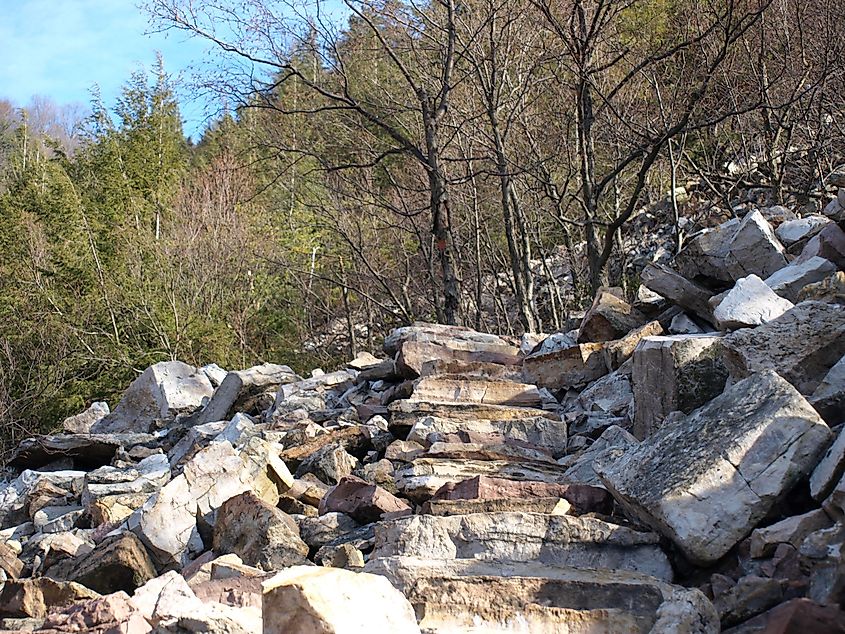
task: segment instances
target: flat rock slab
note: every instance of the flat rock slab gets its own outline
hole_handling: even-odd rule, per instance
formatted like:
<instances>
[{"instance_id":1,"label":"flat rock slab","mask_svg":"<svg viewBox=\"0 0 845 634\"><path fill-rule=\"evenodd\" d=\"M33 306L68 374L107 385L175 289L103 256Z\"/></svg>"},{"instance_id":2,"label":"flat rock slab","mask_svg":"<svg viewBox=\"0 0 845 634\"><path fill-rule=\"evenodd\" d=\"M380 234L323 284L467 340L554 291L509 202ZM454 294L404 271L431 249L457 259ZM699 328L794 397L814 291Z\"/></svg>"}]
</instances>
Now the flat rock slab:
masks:
<instances>
[{"instance_id":1,"label":"flat rock slab","mask_svg":"<svg viewBox=\"0 0 845 634\"><path fill-rule=\"evenodd\" d=\"M401 555L429 559L486 559L500 561L538 561L548 565L635 571L668 581L672 579L672 568L658 544L657 534L640 532L592 518L513 512L494 512L447 516L418 515L377 524L375 531L375 547L371 558Z\"/></svg>"},{"instance_id":2,"label":"flat rock slab","mask_svg":"<svg viewBox=\"0 0 845 634\"><path fill-rule=\"evenodd\" d=\"M383 347L386 354L393 356L398 352L406 342L425 342L441 344L451 344L455 342L461 342L469 344L483 344L498 346L507 346L511 343L496 335L479 332L467 327L453 326L421 322L416 322L410 326L398 328L391 331L385 339Z\"/></svg>"},{"instance_id":3,"label":"flat rock slab","mask_svg":"<svg viewBox=\"0 0 845 634\"><path fill-rule=\"evenodd\" d=\"M428 560L411 557L389 557L370 560L364 570L385 576L407 596L420 618L420 625L425 631L454 633L469 632L511 633L544 632L590 632L640 634L718 634L719 620L715 609L701 592L672 585L648 576L626 571L592 570L550 566L535 562L498 562L479 560Z\"/></svg>"},{"instance_id":4,"label":"flat rock slab","mask_svg":"<svg viewBox=\"0 0 845 634\"><path fill-rule=\"evenodd\" d=\"M514 480L547 482L561 484L570 483L563 468L553 464L533 463L523 463L498 460L457 460L442 458L420 458L411 463L397 467L395 474L397 490L413 501L424 501L430 497L445 484L459 482L479 475L501 477Z\"/></svg>"},{"instance_id":5,"label":"flat rock slab","mask_svg":"<svg viewBox=\"0 0 845 634\"><path fill-rule=\"evenodd\" d=\"M10 460L9 465L18 468L36 469L61 458L71 458L78 469L93 469L110 463L119 447L127 447L152 441L154 436L146 434L70 434L68 435L51 435L28 439L21 442Z\"/></svg>"},{"instance_id":6,"label":"flat rock slab","mask_svg":"<svg viewBox=\"0 0 845 634\"><path fill-rule=\"evenodd\" d=\"M691 561L705 565L719 559L748 534L793 485L815 467L831 436L829 429L809 404L790 384L772 371L759 373L739 382L711 402L674 424L665 426L614 463L597 467L601 480L627 513L672 540Z\"/></svg>"},{"instance_id":7,"label":"flat rock slab","mask_svg":"<svg viewBox=\"0 0 845 634\"><path fill-rule=\"evenodd\" d=\"M813 301L807 301L799 304L768 324L752 329L743 329L725 336L722 342L725 363L733 379L741 379L761 370L773 370L793 385L804 395L812 395L827 373L845 354L845 306Z\"/></svg>"},{"instance_id":8,"label":"flat rock slab","mask_svg":"<svg viewBox=\"0 0 845 634\"><path fill-rule=\"evenodd\" d=\"M558 484L535 481L522 481L484 476L477 476L460 482L445 485L438 490L433 499L446 501L467 500L485 500L516 499L528 502L534 499L565 499L574 507L574 514L593 512L605 513L609 511L610 496L604 488L580 484Z\"/></svg>"},{"instance_id":9,"label":"flat rock slab","mask_svg":"<svg viewBox=\"0 0 845 634\"><path fill-rule=\"evenodd\" d=\"M471 434L489 435L532 445L547 450L554 455L562 455L567 449L567 424L560 420L552 420L543 416L530 417L514 420L487 420L483 419L463 420L426 416L418 419L409 432L408 439L424 445L431 434L441 435L456 434L463 432Z\"/></svg>"},{"instance_id":10,"label":"flat rock slab","mask_svg":"<svg viewBox=\"0 0 845 634\"><path fill-rule=\"evenodd\" d=\"M430 376L419 379L415 384L412 400L454 403L476 403L480 404L537 407L542 405L542 400L536 386L517 382L448 376Z\"/></svg>"},{"instance_id":11,"label":"flat rock slab","mask_svg":"<svg viewBox=\"0 0 845 634\"><path fill-rule=\"evenodd\" d=\"M721 337L708 335L674 335L644 338L633 354L632 378L635 407L633 434L642 440L659 429L665 417L672 411L690 412L716 396L723 391L728 374L721 357Z\"/></svg>"},{"instance_id":12,"label":"flat rock slab","mask_svg":"<svg viewBox=\"0 0 845 634\"><path fill-rule=\"evenodd\" d=\"M510 366L520 364L522 357L518 347L500 343L487 343L456 341L448 341L443 343L419 341L405 341L402 346L396 361L398 371L407 378L414 378L422 375L427 364L434 362L443 363L472 363L493 364L501 366Z\"/></svg>"},{"instance_id":13,"label":"flat rock slab","mask_svg":"<svg viewBox=\"0 0 845 634\"><path fill-rule=\"evenodd\" d=\"M320 501L319 508L321 515L332 512L343 513L362 523L367 523L380 520L385 513L411 512L410 506L404 501L394 496L384 489L354 476L346 476L341 479L338 485L330 489Z\"/></svg>"}]
</instances>

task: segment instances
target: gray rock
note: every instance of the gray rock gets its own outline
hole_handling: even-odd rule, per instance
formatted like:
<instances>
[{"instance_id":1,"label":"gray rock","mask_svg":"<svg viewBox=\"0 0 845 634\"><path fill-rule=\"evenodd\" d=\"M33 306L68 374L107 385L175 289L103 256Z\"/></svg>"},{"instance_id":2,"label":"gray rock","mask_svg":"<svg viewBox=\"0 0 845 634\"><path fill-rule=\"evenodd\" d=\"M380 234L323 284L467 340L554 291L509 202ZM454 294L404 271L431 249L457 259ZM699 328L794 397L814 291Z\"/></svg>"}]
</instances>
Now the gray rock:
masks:
<instances>
[{"instance_id":1,"label":"gray rock","mask_svg":"<svg viewBox=\"0 0 845 634\"><path fill-rule=\"evenodd\" d=\"M812 257L800 262L795 262L781 269L766 279L764 283L780 296L792 302L797 302L802 289L809 284L822 281L836 271L836 266L824 258Z\"/></svg>"},{"instance_id":2,"label":"gray rock","mask_svg":"<svg viewBox=\"0 0 845 634\"><path fill-rule=\"evenodd\" d=\"M713 319L709 301L713 293L703 287L679 274L666 266L650 263L643 270L641 274L642 283L647 287L665 297L678 306L709 322Z\"/></svg>"},{"instance_id":3,"label":"gray rock","mask_svg":"<svg viewBox=\"0 0 845 634\"><path fill-rule=\"evenodd\" d=\"M720 329L727 330L757 326L772 321L794 306L792 302L779 296L765 283L757 276L752 274L747 277L737 280L736 284L725 296L714 310L714 317Z\"/></svg>"},{"instance_id":4,"label":"gray rock","mask_svg":"<svg viewBox=\"0 0 845 634\"><path fill-rule=\"evenodd\" d=\"M836 438L812 473L810 479L810 491L813 498L820 502L828 497L845 472L845 434L841 429Z\"/></svg>"},{"instance_id":5,"label":"gray rock","mask_svg":"<svg viewBox=\"0 0 845 634\"><path fill-rule=\"evenodd\" d=\"M830 261L837 266L838 269L845 270L845 232L835 223L830 223L811 239L808 242L795 262L803 262L813 257L821 257Z\"/></svg>"},{"instance_id":6,"label":"gray rock","mask_svg":"<svg viewBox=\"0 0 845 634\"><path fill-rule=\"evenodd\" d=\"M739 330L724 337L722 342L725 364L734 380L743 379L753 373L769 369L774 370L799 390L802 394L811 395L819 386L827 373L845 354L845 307L816 301L807 301L799 304L768 324L752 329Z\"/></svg>"},{"instance_id":7,"label":"gray rock","mask_svg":"<svg viewBox=\"0 0 845 634\"><path fill-rule=\"evenodd\" d=\"M632 377L635 408L633 434L640 439L645 438L656 431L670 412L677 411L688 413L720 394L724 388L728 374L721 358L720 336L707 335L677 335L645 338L634 351Z\"/></svg>"},{"instance_id":8,"label":"gray rock","mask_svg":"<svg viewBox=\"0 0 845 634\"><path fill-rule=\"evenodd\" d=\"M526 410L524 418L518 419L492 420L480 417L468 420L453 419L434 416L420 416L408 435L408 440L425 445L430 434L455 434L460 432L496 436L506 439L530 444L548 450L556 456L565 452L567 445L567 425L560 420L555 420L545 414L532 416L533 410Z\"/></svg>"},{"instance_id":9,"label":"gray rock","mask_svg":"<svg viewBox=\"0 0 845 634\"><path fill-rule=\"evenodd\" d=\"M703 329L685 313L681 313L673 317L669 327L669 334L677 335L690 334L700 334L705 333Z\"/></svg>"},{"instance_id":10,"label":"gray rock","mask_svg":"<svg viewBox=\"0 0 845 634\"><path fill-rule=\"evenodd\" d=\"M256 409L260 411L273 402L279 386L299 381L299 377L288 366L265 363L245 370L229 372L225 377L209 402L198 417L196 423L200 425L222 420L229 420L238 412L246 412ZM266 394L265 398L261 400L261 394Z\"/></svg>"},{"instance_id":11,"label":"gray rock","mask_svg":"<svg viewBox=\"0 0 845 634\"><path fill-rule=\"evenodd\" d=\"M500 561L542 561L545 565L632 571L644 573L665 581L672 580L672 569L666 556L659 547L657 534L639 532L592 518L532 513L499 512L446 516L418 515L376 524L376 540L371 559L400 555L428 559L478 559Z\"/></svg>"},{"instance_id":12,"label":"gray rock","mask_svg":"<svg viewBox=\"0 0 845 634\"><path fill-rule=\"evenodd\" d=\"M682 276L691 280L702 280L722 282L729 282L733 281L728 269L726 259L732 239L740 225L740 219L733 219L717 227L706 229L689 237L686 246L676 256L673 261L673 265Z\"/></svg>"},{"instance_id":13,"label":"gray rock","mask_svg":"<svg viewBox=\"0 0 845 634\"><path fill-rule=\"evenodd\" d=\"M606 454L610 451L622 453L638 444L637 439L632 435L620 427L614 425L607 428L597 440L587 449L578 456L562 460L563 466L567 467L564 475L567 481L602 487L604 486L593 467L597 460L605 460Z\"/></svg>"},{"instance_id":14,"label":"gray rock","mask_svg":"<svg viewBox=\"0 0 845 634\"><path fill-rule=\"evenodd\" d=\"M845 355L830 370L808 400L822 416L829 425L836 425L845 422Z\"/></svg>"},{"instance_id":15,"label":"gray rock","mask_svg":"<svg viewBox=\"0 0 845 634\"><path fill-rule=\"evenodd\" d=\"M810 237L822 230L831 220L825 216L817 215L812 215L801 218L787 221L779 225L775 231L776 235L783 244L788 246Z\"/></svg>"},{"instance_id":16,"label":"gray rock","mask_svg":"<svg viewBox=\"0 0 845 634\"><path fill-rule=\"evenodd\" d=\"M330 542L358 528L359 524L351 517L343 513L335 512L328 512L317 517L311 517L299 516L295 518L298 525L301 539L311 548L316 550Z\"/></svg>"},{"instance_id":17,"label":"gray rock","mask_svg":"<svg viewBox=\"0 0 845 634\"><path fill-rule=\"evenodd\" d=\"M798 481L810 473L830 440L831 432L815 411L795 389L775 373L768 370L741 381L707 404L673 425L666 425L607 468L598 464L596 468L604 484L629 515L643 522L673 541L691 561L705 565L719 559L741 540Z\"/></svg>"},{"instance_id":18,"label":"gray rock","mask_svg":"<svg viewBox=\"0 0 845 634\"><path fill-rule=\"evenodd\" d=\"M65 431L76 434L82 434L89 433L93 425L110 413L109 405L104 402L94 402L84 412L68 418L63 421L62 426Z\"/></svg>"},{"instance_id":19,"label":"gray rock","mask_svg":"<svg viewBox=\"0 0 845 634\"><path fill-rule=\"evenodd\" d=\"M211 397L214 390L206 374L193 367L178 361L159 362L148 368L136 379L128 387L114 411L92 426L91 433L148 432L155 420L172 418L178 414L193 412L203 404L203 399Z\"/></svg>"},{"instance_id":20,"label":"gray rock","mask_svg":"<svg viewBox=\"0 0 845 634\"><path fill-rule=\"evenodd\" d=\"M345 476L350 475L359 465L358 459L349 454L338 444L330 444L321 448L304 460L296 471L295 476L300 477L307 473L312 473L327 485L335 485Z\"/></svg>"},{"instance_id":21,"label":"gray rock","mask_svg":"<svg viewBox=\"0 0 845 634\"><path fill-rule=\"evenodd\" d=\"M755 210L747 214L742 220L736 232L729 243L728 253L725 260L729 271L733 279L737 280L752 274L764 279L776 272L787 264L784 248L778 240L770 224L759 211Z\"/></svg>"},{"instance_id":22,"label":"gray rock","mask_svg":"<svg viewBox=\"0 0 845 634\"><path fill-rule=\"evenodd\" d=\"M833 522L824 510L817 509L804 514L787 518L764 528L755 529L751 534L750 547L750 553L753 558L767 557L773 554L779 544L790 544L797 549L809 534L818 530L832 526Z\"/></svg>"}]
</instances>

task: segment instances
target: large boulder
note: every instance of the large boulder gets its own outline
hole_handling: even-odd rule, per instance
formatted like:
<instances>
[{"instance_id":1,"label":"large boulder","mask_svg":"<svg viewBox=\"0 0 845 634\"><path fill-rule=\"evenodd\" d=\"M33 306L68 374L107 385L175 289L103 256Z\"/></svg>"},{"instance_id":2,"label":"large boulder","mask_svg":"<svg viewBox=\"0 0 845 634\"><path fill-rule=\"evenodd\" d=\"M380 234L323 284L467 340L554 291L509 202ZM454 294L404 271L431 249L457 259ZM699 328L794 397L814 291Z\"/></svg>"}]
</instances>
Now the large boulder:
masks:
<instances>
[{"instance_id":1,"label":"large boulder","mask_svg":"<svg viewBox=\"0 0 845 634\"><path fill-rule=\"evenodd\" d=\"M798 389L803 395L811 395L818 387L827 373L845 354L845 307L821 302L806 301L801 303L769 323L756 328L739 330L724 337L722 342L725 363L733 379L741 379L753 373L769 369L774 370Z\"/></svg>"},{"instance_id":2,"label":"large boulder","mask_svg":"<svg viewBox=\"0 0 845 634\"><path fill-rule=\"evenodd\" d=\"M44 577L28 578L15 581L7 581L0 586L0 616L22 618L20 617L43 618L54 610L66 607L83 600L96 598L101 595L77 583L58 581Z\"/></svg>"},{"instance_id":3,"label":"large boulder","mask_svg":"<svg viewBox=\"0 0 845 634\"><path fill-rule=\"evenodd\" d=\"M217 510L227 499L246 491L251 491L274 504L279 500L278 486L275 481L274 450L267 442L254 437L239 455L228 441L212 443L193 457L185 466L182 474L173 479L128 518L128 527L139 537L161 569L182 567L192 556L201 552L204 545L199 531L210 531L214 526Z\"/></svg>"},{"instance_id":4,"label":"large boulder","mask_svg":"<svg viewBox=\"0 0 845 634\"><path fill-rule=\"evenodd\" d=\"M247 564L267 571L271 571L305 562L309 550L307 545L300 537L299 529L296 523L290 516L260 499L250 492L245 492L226 501L220 509L214 531L213 542L215 552L219 554L235 553Z\"/></svg>"},{"instance_id":5,"label":"large boulder","mask_svg":"<svg viewBox=\"0 0 845 634\"><path fill-rule=\"evenodd\" d=\"M720 394L724 388L728 374L721 358L721 337L708 335L673 335L645 338L634 351L632 378L635 409L633 434L641 439L650 435L660 427L664 418L673 411L688 413Z\"/></svg>"},{"instance_id":6,"label":"large boulder","mask_svg":"<svg viewBox=\"0 0 845 634\"><path fill-rule=\"evenodd\" d=\"M752 274L764 279L776 272L787 264L785 249L776 236L771 226L758 209L747 214L741 221L728 246L728 251L725 261L732 278L736 280Z\"/></svg>"},{"instance_id":7,"label":"large boulder","mask_svg":"<svg viewBox=\"0 0 845 634\"><path fill-rule=\"evenodd\" d=\"M189 413L199 408L203 403L203 399L212 397L214 390L206 374L194 367L178 361L159 362L148 368L130 384L114 411L95 423L91 428L91 433L148 432L156 420L172 418L178 414Z\"/></svg>"},{"instance_id":8,"label":"large boulder","mask_svg":"<svg viewBox=\"0 0 845 634\"><path fill-rule=\"evenodd\" d=\"M716 227L705 229L689 237L685 246L674 258L673 265L684 278L703 282L726 283L733 281L728 269L726 259L729 251L731 240L739 228L740 219L733 219Z\"/></svg>"},{"instance_id":9,"label":"large boulder","mask_svg":"<svg viewBox=\"0 0 845 634\"><path fill-rule=\"evenodd\" d=\"M714 310L714 317L720 330L731 330L761 325L770 322L794 306L792 302L779 296L765 283L758 277L752 274L747 277L739 279L733 288L727 293Z\"/></svg>"},{"instance_id":10,"label":"large boulder","mask_svg":"<svg viewBox=\"0 0 845 634\"><path fill-rule=\"evenodd\" d=\"M707 565L718 560L743 538L800 479L809 475L830 440L830 430L810 405L789 383L773 372L767 371L747 377L684 419L663 427L617 461L596 467L604 484L629 515L671 539L691 561Z\"/></svg>"},{"instance_id":11,"label":"large boulder","mask_svg":"<svg viewBox=\"0 0 845 634\"><path fill-rule=\"evenodd\" d=\"M418 515L377 524L375 535L375 546L371 559L401 555L429 559L483 559L499 561L542 561L545 565L622 570L640 572L667 581L672 579L672 569L666 556L659 547L657 535L633 530L593 518L513 512L495 512L446 516Z\"/></svg>"},{"instance_id":12,"label":"large boulder","mask_svg":"<svg viewBox=\"0 0 845 634\"><path fill-rule=\"evenodd\" d=\"M262 613L264 634L339 634L357 632L387 632L398 634L420 634L412 606L403 595L383 576L352 572L336 568L294 566L277 574L263 583Z\"/></svg>"},{"instance_id":13,"label":"large boulder","mask_svg":"<svg viewBox=\"0 0 845 634\"><path fill-rule=\"evenodd\" d=\"M48 571L47 575L61 580L77 582L101 594L106 594L120 590L131 592L157 575L156 570L151 559L138 538L133 533L121 533L105 540L94 550L80 557L65 560L59 565Z\"/></svg>"}]
</instances>

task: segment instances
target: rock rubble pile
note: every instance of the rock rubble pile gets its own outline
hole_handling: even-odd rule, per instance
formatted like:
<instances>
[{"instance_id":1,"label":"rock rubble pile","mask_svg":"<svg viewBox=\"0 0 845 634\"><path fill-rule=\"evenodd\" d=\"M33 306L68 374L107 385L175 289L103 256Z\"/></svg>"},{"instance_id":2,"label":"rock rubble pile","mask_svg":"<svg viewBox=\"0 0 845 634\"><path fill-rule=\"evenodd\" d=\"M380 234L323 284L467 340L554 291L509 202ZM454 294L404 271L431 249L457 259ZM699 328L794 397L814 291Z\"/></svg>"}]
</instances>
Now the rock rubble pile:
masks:
<instances>
[{"instance_id":1,"label":"rock rubble pile","mask_svg":"<svg viewBox=\"0 0 845 634\"><path fill-rule=\"evenodd\" d=\"M758 210L694 236L669 265L649 264L642 273L642 290L632 305L617 288L601 289L577 330L513 340L464 328L420 323L394 330L385 338L381 359L365 352L338 371L301 377L285 365L268 364L231 372L172 361L152 365L131 384L112 411L103 402L64 422L65 433L24 440L9 461L10 479L0 487L0 629L48 632L299 633L324 632L647 632L658 633L845 632L845 336L845 212L836 204L825 215L800 218Z\"/></svg>"}]
</instances>

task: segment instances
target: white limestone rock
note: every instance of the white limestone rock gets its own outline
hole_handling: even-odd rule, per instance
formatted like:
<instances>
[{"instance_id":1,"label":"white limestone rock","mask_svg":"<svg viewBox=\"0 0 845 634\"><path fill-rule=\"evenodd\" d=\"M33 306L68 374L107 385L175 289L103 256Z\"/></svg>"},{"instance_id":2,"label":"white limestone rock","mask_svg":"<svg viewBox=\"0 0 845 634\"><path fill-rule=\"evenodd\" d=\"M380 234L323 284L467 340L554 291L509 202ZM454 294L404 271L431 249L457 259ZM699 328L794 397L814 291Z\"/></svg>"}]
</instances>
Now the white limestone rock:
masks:
<instances>
[{"instance_id":1,"label":"white limestone rock","mask_svg":"<svg viewBox=\"0 0 845 634\"><path fill-rule=\"evenodd\" d=\"M667 425L609 466L595 467L606 487L629 515L651 527L673 541L691 561L704 565L717 561L745 536L795 484L815 467L831 436L830 430L804 398L788 383L774 372L766 371L742 380L709 403L673 425Z\"/></svg>"},{"instance_id":2,"label":"white limestone rock","mask_svg":"<svg viewBox=\"0 0 845 634\"><path fill-rule=\"evenodd\" d=\"M203 400L211 397L214 390L206 374L194 367L178 361L159 362L148 368L136 379L128 387L114 411L93 425L91 429L91 433L149 432L154 421L158 419L168 419L180 414L192 412L202 406Z\"/></svg>"},{"instance_id":3,"label":"white limestone rock","mask_svg":"<svg viewBox=\"0 0 845 634\"><path fill-rule=\"evenodd\" d=\"M714 310L714 316L721 330L730 330L761 325L775 319L794 306L792 302L779 296L765 283L757 275L753 275L739 279Z\"/></svg>"}]
</instances>

